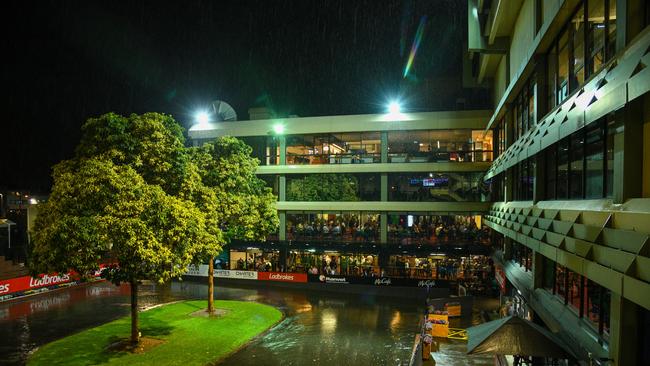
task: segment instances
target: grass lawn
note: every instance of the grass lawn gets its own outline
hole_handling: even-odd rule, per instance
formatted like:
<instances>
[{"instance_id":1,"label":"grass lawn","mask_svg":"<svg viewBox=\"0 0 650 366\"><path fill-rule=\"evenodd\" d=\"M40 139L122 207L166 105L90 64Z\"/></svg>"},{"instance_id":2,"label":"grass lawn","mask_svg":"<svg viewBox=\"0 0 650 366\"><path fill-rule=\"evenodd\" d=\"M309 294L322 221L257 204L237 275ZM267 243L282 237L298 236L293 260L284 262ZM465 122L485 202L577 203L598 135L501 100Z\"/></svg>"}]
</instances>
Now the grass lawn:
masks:
<instances>
[{"instance_id":1,"label":"grass lawn","mask_svg":"<svg viewBox=\"0 0 650 366\"><path fill-rule=\"evenodd\" d=\"M207 307L207 300L199 300L176 303L156 308L140 313L140 327L142 336L164 340L162 343L140 354L107 350L107 346L130 335L130 316L69 336L39 348L28 360L28 365L94 365L98 364L121 365L184 365L204 365L219 360L281 320L282 312L270 306L252 302L232 301L215 301L215 308L228 311L225 315L211 318L189 315Z\"/></svg>"}]
</instances>

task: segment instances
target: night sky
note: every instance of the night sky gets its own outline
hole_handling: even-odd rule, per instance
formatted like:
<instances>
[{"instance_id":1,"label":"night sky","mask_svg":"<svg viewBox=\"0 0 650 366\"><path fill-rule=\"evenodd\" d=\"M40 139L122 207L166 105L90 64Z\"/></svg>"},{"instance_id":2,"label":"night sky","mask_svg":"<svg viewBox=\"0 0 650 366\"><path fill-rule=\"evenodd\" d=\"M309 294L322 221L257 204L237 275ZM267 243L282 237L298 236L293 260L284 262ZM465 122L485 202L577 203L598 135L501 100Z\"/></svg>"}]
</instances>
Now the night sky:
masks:
<instances>
[{"instance_id":1,"label":"night sky","mask_svg":"<svg viewBox=\"0 0 650 366\"><path fill-rule=\"evenodd\" d=\"M3 3L2 28L3 47L2 78L4 113L1 138L0 189L26 189L48 193L50 185L50 167L58 161L71 157L80 135L80 126L88 118L112 111L123 114L153 111L170 114L188 128L194 111L217 98L234 106L241 120L248 119L248 107L267 106L280 116L292 115L307 116L370 113L382 112L388 99L400 96L410 111L454 109L458 98L465 97L469 107L485 107L486 96L476 97L476 90L462 89L462 66L466 27L466 1L457 0L399 1L307 1L238 1L178 1L169 4L159 1L63 1ZM403 76L419 24L423 24L421 41L409 73Z\"/></svg>"}]
</instances>

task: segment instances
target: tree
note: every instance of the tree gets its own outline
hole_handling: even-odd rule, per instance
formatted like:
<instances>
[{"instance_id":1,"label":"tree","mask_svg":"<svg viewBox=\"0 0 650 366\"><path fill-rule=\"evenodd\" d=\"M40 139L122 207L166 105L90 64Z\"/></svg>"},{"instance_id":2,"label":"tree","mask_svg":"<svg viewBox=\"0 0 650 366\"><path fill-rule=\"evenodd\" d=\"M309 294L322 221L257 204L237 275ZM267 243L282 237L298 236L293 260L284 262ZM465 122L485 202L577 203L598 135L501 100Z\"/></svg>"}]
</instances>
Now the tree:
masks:
<instances>
[{"instance_id":1,"label":"tree","mask_svg":"<svg viewBox=\"0 0 650 366\"><path fill-rule=\"evenodd\" d=\"M90 158L99 157L110 160L117 165L129 165L149 184L160 185L167 194L176 195L185 177L186 159L186 153L184 147L184 138L181 126L170 116L158 113L146 113L142 115L131 114L128 118L114 113L108 113L96 118L91 118L82 127L82 138L76 150L76 158Z\"/></svg>"},{"instance_id":2,"label":"tree","mask_svg":"<svg viewBox=\"0 0 650 366\"><path fill-rule=\"evenodd\" d=\"M251 157L252 149L243 142L233 137L222 137L211 143L207 143L200 147L190 148L189 161L196 166L196 172L201 178L202 187L196 185L191 189L185 189L189 186L184 184L184 189L195 203L203 212L210 223L221 229L223 235L214 247L204 246L202 258L209 260L208 283L208 312L213 312L213 290L214 258L224 244L234 239L247 240L265 240L269 233L276 231L279 223L275 206L276 198L264 182L254 174L260 161Z\"/></svg>"},{"instance_id":3,"label":"tree","mask_svg":"<svg viewBox=\"0 0 650 366\"><path fill-rule=\"evenodd\" d=\"M347 174L320 174L318 175L308 175L300 179L294 179L289 182L287 189L287 199L293 201L359 201L358 188L358 182L355 176Z\"/></svg>"},{"instance_id":4,"label":"tree","mask_svg":"<svg viewBox=\"0 0 650 366\"><path fill-rule=\"evenodd\" d=\"M116 262L102 271L102 276L118 285L123 282L131 283L132 327L131 339L135 344L139 341L137 303L138 281L150 280L162 283L172 278L181 276L192 261L208 247L214 247L219 238L219 231L206 225L205 214L180 194L181 188L200 185L200 178L192 164L188 163L181 128L170 116L154 113L125 117L111 113L87 120L82 129L82 137L73 160L61 162L53 168L54 185L49 200L41 210L35 225L33 254L30 266L33 273L74 270L84 276L98 269L99 261L108 256Z\"/></svg>"},{"instance_id":5,"label":"tree","mask_svg":"<svg viewBox=\"0 0 650 366\"><path fill-rule=\"evenodd\" d=\"M82 275L87 275L99 269L99 262L108 254L114 262L102 271L102 276L117 285L125 281L131 284L131 340L134 344L139 342L139 331L137 301L138 281L149 280L161 283L183 274L197 252L201 250L206 239L205 216L191 203L166 194L160 186L147 184L139 174L128 165L119 166L108 160L95 158L65 161L55 165L53 175L54 183L50 197L43 207L35 223L33 252L29 263L32 273L75 271Z\"/></svg>"}]
</instances>

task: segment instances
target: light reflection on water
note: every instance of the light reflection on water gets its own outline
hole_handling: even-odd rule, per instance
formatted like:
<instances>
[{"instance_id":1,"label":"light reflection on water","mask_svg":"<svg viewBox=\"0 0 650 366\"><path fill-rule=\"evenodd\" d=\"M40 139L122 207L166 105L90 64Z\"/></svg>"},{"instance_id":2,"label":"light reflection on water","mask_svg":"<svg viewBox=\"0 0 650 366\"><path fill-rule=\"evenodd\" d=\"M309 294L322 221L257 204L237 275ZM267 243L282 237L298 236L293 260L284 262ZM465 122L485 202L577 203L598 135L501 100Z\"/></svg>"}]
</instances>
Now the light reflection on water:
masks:
<instances>
[{"instance_id":1,"label":"light reflection on water","mask_svg":"<svg viewBox=\"0 0 650 366\"><path fill-rule=\"evenodd\" d=\"M407 364L422 309L420 302L409 300L353 295L345 295L279 288L241 288L215 287L215 298L262 302L275 306L284 312L286 318L279 324L221 363L225 365L359 365L396 365ZM44 294L18 302L0 304L0 327L4 341L0 343L0 364L23 364L30 351L41 345L90 327L98 325L129 314L129 286L115 287L106 282ZM164 286L141 286L139 305L146 306L187 298L206 298L207 285L183 282ZM452 341L444 344L436 358L438 365L492 365L492 358L469 357L464 354L466 346L463 342Z\"/></svg>"}]
</instances>

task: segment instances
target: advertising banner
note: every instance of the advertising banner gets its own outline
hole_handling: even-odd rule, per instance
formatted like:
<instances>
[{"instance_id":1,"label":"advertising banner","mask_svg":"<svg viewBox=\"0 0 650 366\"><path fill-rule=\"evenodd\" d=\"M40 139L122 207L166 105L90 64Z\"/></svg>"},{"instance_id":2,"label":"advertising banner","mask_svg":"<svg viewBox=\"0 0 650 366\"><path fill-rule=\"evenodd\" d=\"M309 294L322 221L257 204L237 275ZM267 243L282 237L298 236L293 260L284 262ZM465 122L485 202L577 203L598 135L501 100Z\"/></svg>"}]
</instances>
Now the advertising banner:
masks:
<instances>
[{"instance_id":1,"label":"advertising banner","mask_svg":"<svg viewBox=\"0 0 650 366\"><path fill-rule=\"evenodd\" d=\"M288 282L305 283L308 281L307 274L303 273L290 273L268 272L258 272L258 280L268 280L273 281Z\"/></svg>"},{"instance_id":2,"label":"advertising banner","mask_svg":"<svg viewBox=\"0 0 650 366\"><path fill-rule=\"evenodd\" d=\"M230 270L214 270L214 277L219 278L245 279L250 280L258 280L258 272L254 271ZM207 272L206 275L207 277Z\"/></svg>"},{"instance_id":3,"label":"advertising banner","mask_svg":"<svg viewBox=\"0 0 650 366\"><path fill-rule=\"evenodd\" d=\"M26 276L0 281L0 296L16 292L20 292L43 287L56 285L71 282L71 273L67 273L60 275L43 275L35 278L28 276Z\"/></svg>"},{"instance_id":4,"label":"advertising banner","mask_svg":"<svg viewBox=\"0 0 650 366\"><path fill-rule=\"evenodd\" d=\"M350 277L338 275L308 275L308 282L323 283L349 284L352 278Z\"/></svg>"},{"instance_id":5,"label":"advertising banner","mask_svg":"<svg viewBox=\"0 0 650 366\"><path fill-rule=\"evenodd\" d=\"M240 279L257 280L258 276L256 271L229 270L215 269L214 272L214 278L225 278ZM196 266L189 266L187 270L186 275L193 276L208 277L208 265L206 264Z\"/></svg>"},{"instance_id":6,"label":"advertising banner","mask_svg":"<svg viewBox=\"0 0 650 366\"><path fill-rule=\"evenodd\" d=\"M73 282L78 278L73 271L63 274L42 274L36 277L26 276L3 280L0 280L0 297L11 294L33 290L46 287L52 287ZM101 272L97 271L93 275L98 278ZM100 269L104 267L104 265L100 265Z\"/></svg>"},{"instance_id":7,"label":"advertising banner","mask_svg":"<svg viewBox=\"0 0 650 366\"><path fill-rule=\"evenodd\" d=\"M408 278L382 277L362 277L338 275L308 275L308 282L321 283L346 284L356 284L380 286L395 286L410 287L433 288L447 288L449 285L449 281L445 280L427 280Z\"/></svg>"}]
</instances>

